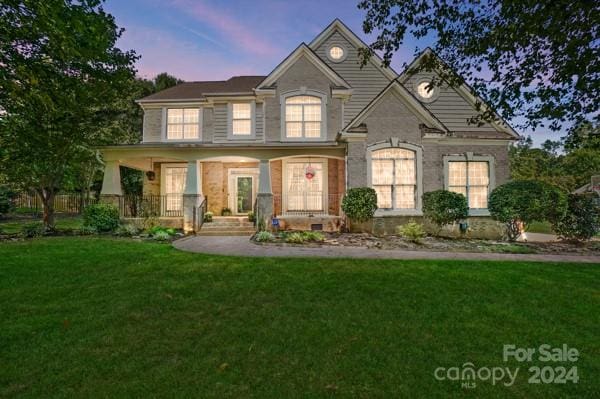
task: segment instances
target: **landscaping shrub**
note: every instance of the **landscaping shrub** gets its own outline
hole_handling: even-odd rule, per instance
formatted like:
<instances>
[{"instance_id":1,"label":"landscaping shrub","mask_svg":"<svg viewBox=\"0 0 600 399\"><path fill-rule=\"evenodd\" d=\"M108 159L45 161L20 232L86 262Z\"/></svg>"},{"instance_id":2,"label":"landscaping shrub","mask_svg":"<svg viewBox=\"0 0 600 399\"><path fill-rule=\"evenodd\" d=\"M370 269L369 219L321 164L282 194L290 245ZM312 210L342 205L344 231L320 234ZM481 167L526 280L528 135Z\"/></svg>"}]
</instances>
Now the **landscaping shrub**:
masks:
<instances>
[{"instance_id":1,"label":"landscaping shrub","mask_svg":"<svg viewBox=\"0 0 600 399\"><path fill-rule=\"evenodd\" d=\"M223 209L222 207L221 215L224 216L231 216L232 213L230 208L224 207Z\"/></svg>"},{"instance_id":2,"label":"landscaping shrub","mask_svg":"<svg viewBox=\"0 0 600 399\"><path fill-rule=\"evenodd\" d=\"M93 227L89 226L82 226L81 230L80 228L79 230L79 234L82 235L90 235L97 234L97 230Z\"/></svg>"},{"instance_id":3,"label":"landscaping shrub","mask_svg":"<svg viewBox=\"0 0 600 399\"><path fill-rule=\"evenodd\" d=\"M149 235L154 236L158 234L166 233L167 234L171 236L176 234L176 230L173 228L169 228L161 226L155 226L153 227L147 231Z\"/></svg>"},{"instance_id":4,"label":"landscaping shrub","mask_svg":"<svg viewBox=\"0 0 600 399\"><path fill-rule=\"evenodd\" d=\"M15 197L16 193L8 188L8 187L4 185L0 185L0 217L9 213L13 211L14 207L13 198Z\"/></svg>"},{"instance_id":5,"label":"landscaping shrub","mask_svg":"<svg viewBox=\"0 0 600 399\"><path fill-rule=\"evenodd\" d=\"M250 222L254 222L255 220L255 216L254 212L248 212L247 217L248 217L248 221Z\"/></svg>"},{"instance_id":6,"label":"landscaping shrub","mask_svg":"<svg viewBox=\"0 0 600 399\"><path fill-rule=\"evenodd\" d=\"M21 232L23 236L27 238L31 238L38 237L44 235L45 231L44 223L40 222L29 222L31 223L24 224L21 229Z\"/></svg>"},{"instance_id":7,"label":"landscaping shrub","mask_svg":"<svg viewBox=\"0 0 600 399\"><path fill-rule=\"evenodd\" d=\"M117 231L117 234L121 236L130 237L138 235L140 231L139 230L134 224L131 224L127 223L129 224L124 224L120 225Z\"/></svg>"},{"instance_id":8,"label":"landscaping shrub","mask_svg":"<svg viewBox=\"0 0 600 399\"><path fill-rule=\"evenodd\" d=\"M566 195L559 189L544 182L529 180L517 180L502 185L493 190L488 201L488 208L492 218L505 224L509 241L514 241L520 234L522 225L525 230L532 221L549 221L554 224L563 217L567 206Z\"/></svg>"},{"instance_id":9,"label":"landscaping shrub","mask_svg":"<svg viewBox=\"0 0 600 399\"><path fill-rule=\"evenodd\" d=\"M360 222L366 221L372 218L377 208L377 196L374 189L366 187L362 187L358 188L352 188L347 191L342 201L342 209L349 219L353 221Z\"/></svg>"},{"instance_id":10,"label":"landscaping shrub","mask_svg":"<svg viewBox=\"0 0 600 399\"><path fill-rule=\"evenodd\" d=\"M274 236L273 234L267 231L261 231L256 234L255 239L258 242L268 242L273 241L275 237Z\"/></svg>"},{"instance_id":11,"label":"landscaping shrub","mask_svg":"<svg viewBox=\"0 0 600 399\"><path fill-rule=\"evenodd\" d=\"M119 211L117 207L112 204L99 203L86 207L83 213L83 222L84 226L93 227L99 232L108 232L116 230L119 225Z\"/></svg>"},{"instance_id":12,"label":"landscaping shrub","mask_svg":"<svg viewBox=\"0 0 600 399\"><path fill-rule=\"evenodd\" d=\"M209 211L208 211L204 213L204 221L205 223L214 221L213 220L213 213Z\"/></svg>"},{"instance_id":13,"label":"landscaping shrub","mask_svg":"<svg viewBox=\"0 0 600 399\"><path fill-rule=\"evenodd\" d=\"M292 232L294 233L287 234L285 237L285 242L290 243L294 243L301 244L305 242L305 240L304 235L300 232Z\"/></svg>"},{"instance_id":14,"label":"landscaping shrub","mask_svg":"<svg viewBox=\"0 0 600 399\"><path fill-rule=\"evenodd\" d=\"M567 204L567 210L563 217L558 220L558 222L553 225L553 229L561 238L573 240L588 240L600 232L600 197L594 193L588 193L584 194L572 194L568 196Z\"/></svg>"},{"instance_id":15,"label":"landscaping shrub","mask_svg":"<svg viewBox=\"0 0 600 399\"><path fill-rule=\"evenodd\" d=\"M302 233L303 237L306 240L304 241L321 242L325 240L325 236L321 232L317 231L307 231Z\"/></svg>"},{"instance_id":16,"label":"landscaping shrub","mask_svg":"<svg viewBox=\"0 0 600 399\"><path fill-rule=\"evenodd\" d=\"M170 239L171 237L171 236L168 232L164 231L161 230L154 233L152 236L153 239L159 241L166 241Z\"/></svg>"},{"instance_id":17,"label":"landscaping shrub","mask_svg":"<svg viewBox=\"0 0 600 399\"><path fill-rule=\"evenodd\" d=\"M444 190L435 190L437 191L428 192L423 195L423 215L441 229L445 225L458 222L468 217L468 205L466 197L462 194Z\"/></svg>"},{"instance_id":18,"label":"landscaping shrub","mask_svg":"<svg viewBox=\"0 0 600 399\"><path fill-rule=\"evenodd\" d=\"M426 233L422 225L411 220L407 223L396 227L396 231L399 235L408 240L415 243L421 243L422 238L426 237Z\"/></svg>"}]
</instances>

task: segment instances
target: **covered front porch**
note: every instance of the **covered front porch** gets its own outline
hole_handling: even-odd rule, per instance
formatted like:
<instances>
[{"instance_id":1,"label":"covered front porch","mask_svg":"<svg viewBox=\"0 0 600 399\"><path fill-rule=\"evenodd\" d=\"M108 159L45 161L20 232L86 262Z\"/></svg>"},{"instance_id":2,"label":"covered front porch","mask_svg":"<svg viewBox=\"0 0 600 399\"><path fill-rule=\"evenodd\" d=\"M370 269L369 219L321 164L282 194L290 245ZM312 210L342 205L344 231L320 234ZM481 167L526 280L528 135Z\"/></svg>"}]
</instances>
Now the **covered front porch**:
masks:
<instances>
[{"instance_id":1,"label":"covered front porch","mask_svg":"<svg viewBox=\"0 0 600 399\"><path fill-rule=\"evenodd\" d=\"M303 150L295 148L225 149L195 147L163 148L147 148L141 152L143 145L111 147L102 150L106 164L101 199L118 204L122 218L144 218L150 216L159 218L161 224L181 228L187 232L200 231L206 211L216 216L245 216L252 211L258 220L262 220L266 228L296 229L300 230L319 229L331 231L339 229L341 222L341 199L345 191L345 166L343 149L336 146L318 147ZM120 167L132 168L143 171L143 192L141 196L123 196L120 180Z\"/></svg>"}]
</instances>

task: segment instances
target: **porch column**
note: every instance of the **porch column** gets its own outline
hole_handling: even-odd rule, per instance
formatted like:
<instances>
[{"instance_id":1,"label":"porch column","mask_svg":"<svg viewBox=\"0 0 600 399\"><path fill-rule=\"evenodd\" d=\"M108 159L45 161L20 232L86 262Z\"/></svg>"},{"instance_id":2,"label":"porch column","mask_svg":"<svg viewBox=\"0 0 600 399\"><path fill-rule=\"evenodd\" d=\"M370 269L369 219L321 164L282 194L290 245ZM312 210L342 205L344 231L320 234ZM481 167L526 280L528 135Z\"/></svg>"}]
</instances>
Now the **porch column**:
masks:
<instances>
[{"instance_id":1,"label":"porch column","mask_svg":"<svg viewBox=\"0 0 600 399\"><path fill-rule=\"evenodd\" d=\"M122 195L120 176L120 169L118 161L107 161L104 170L103 182L100 197L101 202L114 204L115 206L119 207L119 202Z\"/></svg>"},{"instance_id":2,"label":"porch column","mask_svg":"<svg viewBox=\"0 0 600 399\"><path fill-rule=\"evenodd\" d=\"M183 227L184 233L192 232L195 230L194 219L194 214L195 208L201 204L202 198L200 179L198 175L198 165L196 160L188 162L185 186L183 196Z\"/></svg>"},{"instance_id":3,"label":"porch column","mask_svg":"<svg viewBox=\"0 0 600 399\"><path fill-rule=\"evenodd\" d=\"M258 221L264 223L264 227L269 231L271 227L271 218L273 214L273 196L271 184L270 169L270 165L269 160L261 160L259 166L259 184L257 196L256 217Z\"/></svg>"}]
</instances>

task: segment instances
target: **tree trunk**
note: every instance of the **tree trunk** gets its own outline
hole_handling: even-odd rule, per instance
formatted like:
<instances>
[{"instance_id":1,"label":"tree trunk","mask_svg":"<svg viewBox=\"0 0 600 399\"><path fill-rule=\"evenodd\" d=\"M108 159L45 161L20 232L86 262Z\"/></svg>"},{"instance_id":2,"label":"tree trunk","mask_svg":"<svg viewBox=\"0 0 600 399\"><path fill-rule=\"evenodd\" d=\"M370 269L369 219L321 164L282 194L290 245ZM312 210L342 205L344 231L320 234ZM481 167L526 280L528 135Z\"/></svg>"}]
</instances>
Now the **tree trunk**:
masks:
<instances>
[{"instance_id":1,"label":"tree trunk","mask_svg":"<svg viewBox=\"0 0 600 399\"><path fill-rule=\"evenodd\" d=\"M46 188L39 191L38 194L41 198L42 203L43 207L43 220L44 226L47 231L52 231L55 229L54 206L53 202L55 195L54 189L48 189Z\"/></svg>"}]
</instances>

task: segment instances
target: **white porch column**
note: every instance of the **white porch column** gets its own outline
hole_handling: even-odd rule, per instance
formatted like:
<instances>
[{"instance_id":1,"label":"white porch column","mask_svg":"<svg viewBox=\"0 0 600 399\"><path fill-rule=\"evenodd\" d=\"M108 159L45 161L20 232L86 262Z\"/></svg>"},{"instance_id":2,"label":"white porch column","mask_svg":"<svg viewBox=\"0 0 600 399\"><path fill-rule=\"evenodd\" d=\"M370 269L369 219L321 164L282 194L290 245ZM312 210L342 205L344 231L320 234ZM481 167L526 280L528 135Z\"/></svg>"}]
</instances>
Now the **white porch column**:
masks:
<instances>
[{"instance_id":1,"label":"white porch column","mask_svg":"<svg viewBox=\"0 0 600 399\"><path fill-rule=\"evenodd\" d=\"M194 212L196 207L200 205L202 201L201 182L201 178L198 171L199 167L198 162L195 160L188 162L185 187L183 195L183 229L185 233L193 232L195 230L194 219Z\"/></svg>"},{"instance_id":2,"label":"white porch column","mask_svg":"<svg viewBox=\"0 0 600 399\"><path fill-rule=\"evenodd\" d=\"M120 204L120 198L122 195L122 191L120 177L120 167L118 161L107 161L105 165L102 187L100 195L100 201L104 203L109 203L114 205L118 208Z\"/></svg>"},{"instance_id":3,"label":"white porch column","mask_svg":"<svg viewBox=\"0 0 600 399\"><path fill-rule=\"evenodd\" d=\"M271 184L270 169L270 164L269 160L261 160L259 166L259 184L257 196L256 219L260 223L264 223L264 226L268 231L271 227L271 220L273 213L273 196Z\"/></svg>"},{"instance_id":4,"label":"white porch column","mask_svg":"<svg viewBox=\"0 0 600 399\"><path fill-rule=\"evenodd\" d=\"M101 192L101 195L115 195L119 196L123 194L122 193L120 178L120 170L118 161L107 161L105 165L103 181Z\"/></svg>"}]
</instances>

